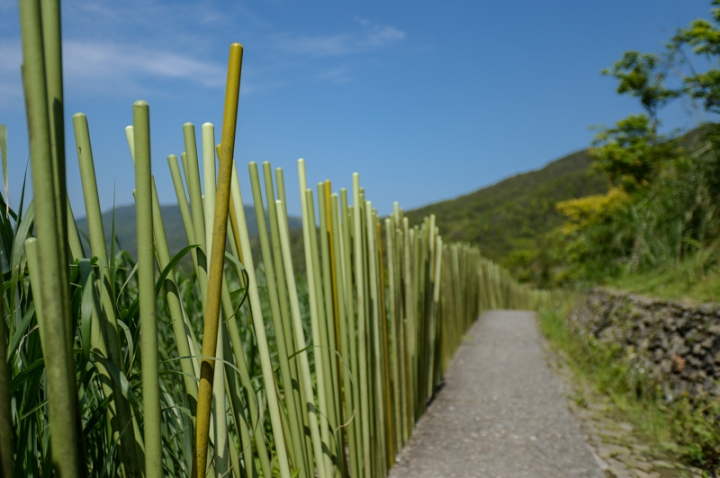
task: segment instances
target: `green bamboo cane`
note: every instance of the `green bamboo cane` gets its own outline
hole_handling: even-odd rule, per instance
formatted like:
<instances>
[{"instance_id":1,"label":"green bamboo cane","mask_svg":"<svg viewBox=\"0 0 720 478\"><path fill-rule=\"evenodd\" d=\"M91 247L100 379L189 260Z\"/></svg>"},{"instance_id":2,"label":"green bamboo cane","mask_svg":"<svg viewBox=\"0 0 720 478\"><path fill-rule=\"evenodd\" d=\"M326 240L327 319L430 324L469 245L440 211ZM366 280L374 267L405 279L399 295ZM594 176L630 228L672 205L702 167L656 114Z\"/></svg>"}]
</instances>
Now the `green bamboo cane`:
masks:
<instances>
[{"instance_id":1,"label":"green bamboo cane","mask_svg":"<svg viewBox=\"0 0 720 478\"><path fill-rule=\"evenodd\" d=\"M94 163L87 119L83 113L76 113L73 117L73 123L85 205L91 251L104 269L102 273L102 283L97 286L100 291L103 308L102 313L97 313L92 325L97 325L98 331L93 330L93 335L100 332L102 339L100 350L121 370L125 370L118 331L114 297L111 284L113 283L110 273L96 179ZM112 384L113 400L110 407L112 415L118 414L113 420L114 439L119 441L122 456L123 474L130 476L139 476L142 470L141 455L135 441L136 435L140 436L140 430L128 429L128 424L133 424L132 412L128 401L122 394L119 386L101 365L99 369L104 376L103 384Z\"/></svg>"},{"instance_id":2,"label":"green bamboo cane","mask_svg":"<svg viewBox=\"0 0 720 478\"><path fill-rule=\"evenodd\" d=\"M50 421L52 425L51 443L54 469L62 476L86 476L87 472L81 438L80 420L75 379L75 366L72 354L72 332L69 304L68 273L66 264L63 260L67 243L63 217L58 217L56 206L57 192L51 128L58 124L51 125L48 107L40 3L36 0L20 2L20 13L23 55L23 79L25 92L31 155L33 187L35 194L36 214L35 223L38 240L38 251L40 259L43 303L45 349L53 355L53 360L46 362ZM66 195L61 195L65 209Z\"/></svg>"},{"instance_id":3,"label":"green bamboo cane","mask_svg":"<svg viewBox=\"0 0 720 478\"><path fill-rule=\"evenodd\" d=\"M350 286L347 282L346 270L351 266L346 260L346 256L344 252L345 242L340 221L340 208L337 194L332 194L331 199L332 230L333 237L332 244L334 249L335 263L335 274L338 290L337 298L338 302L338 315L340 342L340 348L343 359L342 381L343 395L343 423L347 428L347 439L350 458L350 476L357 476L361 474L356 429L358 420L355 414L353 392L354 394L352 371L352 366L350 346L351 334L348 318L350 314L347 302L348 292L352 294Z\"/></svg>"},{"instance_id":4,"label":"green bamboo cane","mask_svg":"<svg viewBox=\"0 0 720 478\"><path fill-rule=\"evenodd\" d=\"M322 290L316 245L316 231L312 190L305 188L303 218L304 231L306 263L310 309L313 349L315 360L316 382L320 415L320 429L323 442L327 450L324 456L324 465L329 476L334 476L334 466L332 456L331 430L332 396L331 398L332 380L327 351L326 329Z\"/></svg>"},{"instance_id":5,"label":"green bamboo cane","mask_svg":"<svg viewBox=\"0 0 720 478\"><path fill-rule=\"evenodd\" d=\"M235 320L228 320L227 323L233 348L241 375L241 380L248 396L250 418L252 422L256 447L263 474L270 476L271 468L265 443L264 428L264 418L252 385L249 380L252 376L248 368L241 343L239 331ZM238 247L241 251L241 256L246 256L246 248L249 248L249 241L243 207L235 207L233 210L236 217L235 221L238 226ZM231 203L243 205L236 168L234 162L232 166L231 191ZM226 285L223 289L223 308L227 316L231 316L232 310ZM250 262L246 259L245 266L249 277ZM256 324L251 303L250 314L253 319L253 327ZM251 291L250 279L247 286ZM243 237L242 226L246 232Z\"/></svg>"},{"instance_id":6,"label":"green bamboo cane","mask_svg":"<svg viewBox=\"0 0 720 478\"><path fill-rule=\"evenodd\" d=\"M353 289L352 235L354 216L349 207L347 191L344 187L341 191L342 238L344 273L346 316L346 324L350 354L350 367L353 378L352 384L353 408L353 423L355 438L355 444L354 453L350 456L355 458L352 476L362 476L363 444L363 430L360 407L361 396L359 374L358 342Z\"/></svg>"},{"instance_id":7,"label":"green bamboo cane","mask_svg":"<svg viewBox=\"0 0 720 478\"><path fill-rule=\"evenodd\" d=\"M179 208L188 244L192 245L196 244L193 226L192 217L185 192L177 158L175 155L168 155L168 162ZM200 367L198 358L201 352L197 344L197 340L192 329L193 328L189 328L190 337L188 341L190 348L191 363L193 367L194 377L200 377ZM194 269L198 275L199 267L197 259L196 248L191 253ZM197 389L197 382L195 387Z\"/></svg>"},{"instance_id":8,"label":"green bamboo cane","mask_svg":"<svg viewBox=\"0 0 720 478\"><path fill-rule=\"evenodd\" d=\"M218 359L215 363L212 392L214 413L213 418L213 447L215 459L214 464L216 473L222 476L229 473L229 446L226 413L227 406L225 396L224 334L223 333L224 327L220 326L217 333L216 355ZM204 201L203 206L204 216L205 244L207 257L212 257L212 241L216 196L215 144L214 133L214 126L210 123L203 123L202 128L202 138L204 190ZM208 270L208 276L212 275L212 271Z\"/></svg>"},{"instance_id":9,"label":"green bamboo cane","mask_svg":"<svg viewBox=\"0 0 720 478\"><path fill-rule=\"evenodd\" d=\"M291 369L296 385L295 392L297 396L296 405L298 409L298 417L302 419L304 434L303 446L305 454L308 477L313 475L314 449L312 435L310 431L310 421L307 404L314 399L306 397L306 390L302 383L302 374L300 362L297 358L298 351L292 318L289 292L285 275L285 268L283 264L283 254L280 233L279 221L284 220L286 227L289 231L287 211L284 201L283 203L284 215L279 215L274 203L275 199L273 188L270 165L267 161L263 166L265 177L267 196L273 198L268 208L271 225L271 232L273 239L273 247L278 253L274 255L280 301L283 324L286 328L286 340L288 344L288 355L296 357L291 363ZM277 199L282 201L286 199L284 180L284 174L282 168L276 168L275 173L277 188ZM304 344L303 349L308 345Z\"/></svg>"},{"instance_id":10,"label":"green bamboo cane","mask_svg":"<svg viewBox=\"0 0 720 478\"><path fill-rule=\"evenodd\" d=\"M167 304L170 315L178 356L181 357L180 364L183 375L183 381L190 409L194 411L197 401L197 375L191 358L193 354L189 345L193 342L190 325L182 309L179 290L173 274L169 274L166 278L163 285ZM170 257L164 225L161 216L161 212L154 179L152 181L153 225L158 264L160 269L164 270L170 263Z\"/></svg>"},{"instance_id":11,"label":"green bamboo cane","mask_svg":"<svg viewBox=\"0 0 720 478\"><path fill-rule=\"evenodd\" d=\"M342 442L342 434L338 433L341 422L339 388L340 388L336 353L339 348L336 337L334 295L332 282L331 261L327 232L328 223L326 210L325 191L325 182L317 183L318 199L318 209L320 241L318 252L317 234L311 234L311 239L313 250L314 269L316 278L316 291L323 291L319 298L319 312L321 340L323 357L327 383L326 389L328 409L328 422L335 451L333 463L336 469L332 473L345 476L347 472L344 457L344 446ZM311 220L314 225L314 212Z\"/></svg>"},{"instance_id":12,"label":"green bamboo cane","mask_svg":"<svg viewBox=\"0 0 720 478\"><path fill-rule=\"evenodd\" d=\"M361 394L368 390L367 351L366 313L364 284L365 280L364 273L362 240L363 236L363 230L361 214L363 207L360 196L359 175L353 172L354 222L354 237L353 241L355 261L354 265L357 303L358 344L359 381ZM360 405L360 421L362 428L362 443L364 475L368 478L372 477L370 431L370 412L368 406L368 400L362 395L359 399Z\"/></svg>"},{"instance_id":13,"label":"green bamboo cane","mask_svg":"<svg viewBox=\"0 0 720 478\"><path fill-rule=\"evenodd\" d=\"M428 378L429 386L428 395L432 396L436 384L435 375L435 357L440 354L437 349L438 325L437 315L440 290L440 275L442 260L442 240L439 236L435 236L433 252L434 265L433 270L432 308L430 316L431 320L430 334L430 341L432 345L430 352Z\"/></svg>"},{"instance_id":14,"label":"green bamboo cane","mask_svg":"<svg viewBox=\"0 0 720 478\"><path fill-rule=\"evenodd\" d=\"M187 239L189 244L194 244L194 236L192 224L192 218L186 195L177 157L172 154L168 156L168 165L170 170L174 188L178 202L178 206L180 211Z\"/></svg>"},{"instance_id":15,"label":"green bamboo cane","mask_svg":"<svg viewBox=\"0 0 720 478\"><path fill-rule=\"evenodd\" d=\"M336 414L336 420L338 424L338 460L345 478L348 474L348 465L345 454L346 443L342 427L346 420L344 414L342 388L342 375L341 336L342 332L340 326L338 297L339 281L337 274L336 264L338 260L335 250L334 243L335 237L333 233L334 219L332 213L332 185L330 180L325 180L322 188L318 191L323 193L321 213L321 224L324 216L323 233L321 237L321 251L323 251L323 261L327 261L328 267L323 266L325 281L326 295L332 298L332 302L326 302L326 308L329 317L333 318L328 325L329 342L335 350L330 356L333 367L335 389L334 387Z\"/></svg>"},{"instance_id":16,"label":"green bamboo cane","mask_svg":"<svg viewBox=\"0 0 720 478\"><path fill-rule=\"evenodd\" d=\"M427 327L426 304L426 297L427 257L427 240L428 218L426 217L423 221L422 227L417 229L415 236L415 270L417 271L414 277L416 290L417 324L417 343L418 351L417 355L418 365L417 370L416 413L417 411L416 419L420 418L424 412L427 401L427 388L426 384L427 374L427 357L429 352L427 349Z\"/></svg>"},{"instance_id":17,"label":"green bamboo cane","mask_svg":"<svg viewBox=\"0 0 720 478\"><path fill-rule=\"evenodd\" d=\"M395 232L392 218L386 218L385 223L387 256L386 261L388 265L387 273L388 281L388 305L389 339L391 346L389 351L391 368L392 386L392 403L394 419L393 425L394 441L394 449L399 453L402 447L402 421L400 372L401 360L399 349L395 276L395 259L394 242Z\"/></svg>"},{"instance_id":18,"label":"green bamboo cane","mask_svg":"<svg viewBox=\"0 0 720 478\"><path fill-rule=\"evenodd\" d=\"M199 363L197 359L199 352L192 329L182 308L179 291L174 277L171 273L164 281L163 288L170 316L179 356L185 358L180 361L186 393L192 411L194 410L197 402L197 381L192 377L199 377ZM152 191L153 229L158 265L162 271L168 266L171 260L155 184L154 176L151 175ZM187 201L181 184L180 194L176 188L178 203L185 226L186 236L190 245L193 241L192 225L188 226L186 221L190 222ZM132 157L134 163L134 130L133 126L127 126L125 130ZM177 158L171 154L168 158L174 184L179 174L177 167Z\"/></svg>"},{"instance_id":19,"label":"green bamboo cane","mask_svg":"<svg viewBox=\"0 0 720 478\"><path fill-rule=\"evenodd\" d=\"M376 233L375 245L378 268L380 325L380 330L381 336L380 341L382 349L383 367L383 384L385 395L385 404L384 409L386 425L386 432L387 464L388 470L394 464L397 452L395 445L395 422L397 417L393 413L393 394L392 385L389 343L388 320L386 298L385 294L386 292L384 259L382 242L383 242L381 222L375 210L373 214Z\"/></svg>"},{"instance_id":20,"label":"green bamboo cane","mask_svg":"<svg viewBox=\"0 0 720 478\"><path fill-rule=\"evenodd\" d=\"M203 280L201 276L205 277L204 281L207 281L207 274L209 265L207 261L208 256L207 251L205 217L199 171L199 166L194 125L186 122L183 126L184 145L186 150L183 157L183 168L185 172L189 198L192 215L193 231L195 243L201 245L201 249L195 249L196 253L196 260L201 271L198 279ZM203 304L207 304L207 286L201 283L201 292Z\"/></svg>"},{"instance_id":21,"label":"green bamboo cane","mask_svg":"<svg viewBox=\"0 0 720 478\"><path fill-rule=\"evenodd\" d=\"M375 395L372 399L374 403L375 420L377 428L376 440L381 455L379 459L382 476L386 475L387 458L384 456L386 452L386 435L384 399L385 399L383 372L383 362L381 342L381 331L379 306L377 254L376 247L376 229L373 214L372 204L369 200L365 202L366 220L367 257L369 273L370 320L371 328L370 332L373 355L373 370Z\"/></svg>"},{"instance_id":22,"label":"green bamboo cane","mask_svg":"<svg viewBox=\"0 0 720 478\"><path fill-rule=\"evenodd\" d=\"M268 408L274 439L280 473L283 478L290 478L290 473L286 444L284 438L282 427L279 402L276 392L275 380L265 330L257 285L253 260L250 248L250 242L243 207L239 206L235 208L240 234L241 246L249 283L249 297L253 321L265 387ZM234 203L239 205L243 204L236 172L232 174ZM217 231L214 240L213 248L215 251L218 240Z\"/></svg>"},{"instance_id":23,"label":"green bamboo cane","mask_svg":"<svg viewBox=\"0 0 720 478\"><path fill-rule=\"evenodd\" d=\"M60 0L44 0L40 7L42 27L43 56L45 65L45 77L50 134L53 174L54 182L55 214L59 223L59 228L56 232L58 239L60 264L68 264L67 209L66 203L67 199L66 180L64 113L61 24L60 5ZM73 338L72 334L73 328L70 316L68 314L66 332L68 341L72 349ZM61 285L64 296L70 297L69 283L65 282Z\"/></svg>"},{"instance_id":24,"label":"green bamboo cane","mask_svg":"<svg viewBox=\"0 0 720 478\"><path fill-rule=\"evenodd\" d=\"M243 467L239 470L244 477L253 477L257 475L253 453L252 440L249 431L248 424L250 421L247 417L245 411L245 404L241 402L242 393L242 385L238 383L236 374L226 370L226 380L227 384L226 388L230 391L230 404L239 438L240 451L243 456ZM231 343L229 337L229 333L223 334L224 342L225 360L232 363L233 356ZM236 461L232 451L235 447L231 445L231 458Z\"/></svg>"},{"instance_id":25,"label":"green bamboo cane","mask_svg":"<svg viewBox=\"0 0 720 478\"><path fill-rule=\"evenodd\" d=\"M197 383L195 377L199 377L199 364L194 357L198 354L195 345L195 338L189 323L183 311L178 287L174 277L171 273L165 279L163 287L170 316L179 356L186 357L180 361L186 393L192 411L195 407L197 400ZM152 192L153 229L158 265L162 271L168 266L171 260L155 184L154 176L151 176ZM133 162L135 162L134 130L133 126L127 126L125 131ZM181 198L177 197L181 212L183 209ZM174 158L174 163L177 167L177 158L172 154L168 159ZM187 209L187 203L185 199L185 209ZM191 243L190 236L188 236L188 242ZM181 195L184 199L184 190Z\"/></svg>"},{"instance_id":26,"label":"green bamboo cane","mask_svg":"<svg viewBox=\"0 0 720 478\"><path fill-rule=\"evenodd\" d=\"M263 162L263 171L268 209L267 207L272 243L273 266L275 273L275 282L277 286L281 320L285 338L286 348L288 356L295 356L296 352L292 321L289 306L289 301L284 269L282 261L282 246L281 246L277 211L274 203L276 199L272 176L271 166L269 162ZM311 438L304 433L305 428L309 430L309 426L306 407L302 405L308 402L303 393L297 360L293 360L289 363L290 369L293 398L292 400L296 409L296 415L300 428L300 441L299 445L302 452L305 476L311 476L312 463L313 463Z\"/></svg>"},{"instance_id":27,"label":"green bamboo cane","mask_svg":"<svg viewBox=\"0 0 720 478\"><path fill-rule=\"evenodd\" d=\"M290 307L297 348L299 357L302 385L307 400L306 404L317 473L318 478L329 478L324 465L323 448L318 422L318 415L314 400L314 395L312 387L311 375L305 338L300 313L298 296L291 255L289 238L287 213L282 201L278 199L275 204L278 217L279 230L283 256L283 261L289 296ZM281 187L283 175L279 175L278 180L279 184L278 189L282 191Z\"/></svg>"},{"instance_id":28,"label":"green bamboo cane","mask_svg":"<svg viewBox=\"0 0 720 478\"><path fill-rule=\"evenodd\" d=\"M278 358L282 378L283 388L289 423L289 433L286 439L291 447L292 452L296 461L294 465L301 470L303 477L306 472L305 457L301 446L302 442L301 423L298 417L292 385L292 380L285 336L285 330L283 326L275 274L265 218L265 209L263 201L259 175L257 165L254 161L248 165L250 178L263 262L265 266L266 281L278 352Z\"/></svg>"},{"instance_id":29,"label":"green bamboo cane","mask_svg":"<svg viewBox=\"0 0 720 478\"><path fill-rule=\"evenodd\" d=\"M405 311L402 293L402 285L403 245L404 243L402 230L398 226L398 220L394 219L395 236L394 251L394 259L395 275L394 282L397 293L397 297L395 301L397 310L396 315L398 343L398 351L400 394L400 403L402 427L401 431L402 437L402 445L406 443L409 437L408 408L407 370L408 366L407 361L408 353L407 355L405 316Z\"/></svg>"},{"instance_id":30,"label":"green bamboo cane","mask_svg":"<svg viewBox=\"0 0 720 478\"><path fill-rule=\"evenodd\" d=\"M143 391L145 463L145 474L148 478L163 476L161 436L161 416L159 390L157 321L155 307L155 269L153 239L152 196L149 116L149 107L145 101L136 101L133 106L135 172L136 182L136 212L137 230L139 306L143 378L142 383Z\"/></svg>"},{"instance_id":31,"label":"green bamboo cane","mask_svg":"<svg viewBox=\"0 0 720 478\"><path fill-rule=\"evenodd\" d=\"M415 396L414 392L415 388L415 322L414 292L412 276L411 249L412 240L409 227L409 222L407 218L403 218L403 286L405 290L405 299L404 303L405 321L406 355L406 385L407 411L408 413L406 421L408 427L407 434L409 437L414 429L415 419Z\"/></svg>"},{"instance_id":32,"label":"green bamboo cane","mask_svg":"<svg viewBox=\"0 0 720 478\"><path fill-rule=\"evenodd\" d=\"M78 231L73 211L69 200L66 200L68 236L68 238L72 260L78 259L84 257L84 252Z\"/></svg>"},{"instance_id":33,"label":"green bamboo cane","mask_svg":"<svg viewBox=\"0 0 720 478\"><path fill-rule=\"evenodd\" d=\"M329 454L331 447L329 439L327 394L326 390L327 382L326 376L325 355L322 346L320 327L321 300L318 300L322 293L319 288L316 278L312 236L315 232L314 214L311 223L312 197L312 191L308 194L304 160L298 159L298 169L301 203L304 245L312 335L313 353L315 360L316 383L319 409L320 431L323 443L328 452L323 454L323 460L316 464L318 468L323 467L326 476L332 476L332 463Z\"/></svg>"}]
</instances>

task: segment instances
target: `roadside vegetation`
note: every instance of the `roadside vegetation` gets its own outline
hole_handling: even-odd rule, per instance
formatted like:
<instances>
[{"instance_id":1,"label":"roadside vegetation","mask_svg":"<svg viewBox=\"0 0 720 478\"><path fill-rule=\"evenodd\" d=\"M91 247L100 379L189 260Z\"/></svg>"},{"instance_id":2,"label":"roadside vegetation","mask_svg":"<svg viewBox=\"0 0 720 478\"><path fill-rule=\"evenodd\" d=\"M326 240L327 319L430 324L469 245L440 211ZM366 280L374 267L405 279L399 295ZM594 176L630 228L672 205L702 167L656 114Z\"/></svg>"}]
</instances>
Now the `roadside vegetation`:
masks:
<instances>
[{"instance_id":1,"label":"roadside vegetation","mask_svg":"<svg viewBox=\"0 0 720 478\"><path fill-rule=\"evenodd\" d=\"M664 396L661 385L650 380L648 374L641 373L632 366L620 345L600 341L590 334L585 334L568 326L567 316L572 306L572 299L555 303L557 308L544 310L540 314L540 328L554 351L562 356L564 364L570 368L576 381L601 395L610 406L607 413L612 420L631 424L633 432L642 442L650 446L649 454L672 461L677 461L705 470L708 476L716 476L720 469L720 404L717 400L703 401L700 407L698 402L687 396L671 401ZM586 398L580 394L577 398L579 406L587 407Z\"/></svg>"}]
</instances>

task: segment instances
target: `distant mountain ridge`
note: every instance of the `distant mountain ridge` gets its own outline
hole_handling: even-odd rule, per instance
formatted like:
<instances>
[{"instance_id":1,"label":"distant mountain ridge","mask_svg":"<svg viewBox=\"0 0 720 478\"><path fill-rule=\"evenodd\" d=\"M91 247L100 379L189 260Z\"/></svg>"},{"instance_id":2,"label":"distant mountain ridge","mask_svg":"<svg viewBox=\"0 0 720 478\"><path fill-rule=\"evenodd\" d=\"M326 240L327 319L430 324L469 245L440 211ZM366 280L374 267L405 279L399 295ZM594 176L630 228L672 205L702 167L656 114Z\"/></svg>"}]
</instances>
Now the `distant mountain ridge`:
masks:
<instances>
[{"instance_id":1,"label":"distant mountain ridge","mask_svg":"<svg viewBox=\"0 0 720 478\"><path fill-rule=\"evenodd\" d=\"M136 241L136 225L135 204L116 207L102 214L103 224L106 240L109 246L112 229L113 215L115 223L115 234L121 248L129 253L132 257L136 257L137 248ZM172 255L188 245L181 214L178 205L164 205L160 207L169 249ZM252 238L258 235L258 229L254 207L245 205L244 209L249 233ZM291 215L288 219L290 230L302 228L302 219ZM82 235L87 235L88 229L86 217L76 220L78 228ZM87 241L83 238L84 246L88 252Z\"/></svg>"},{"instance_id":2,"label":"distant mountain ridge","mask_svg":"<svg viewBox=\"0 0 720 478\"><path fill-rule=\"evenodd\" d=\"M542 238L562 222L562 216L554 207L558 201L607 192L608 180L599 172L591 168L592 161L586 148L550 162L543 168L515 175L492 185L454 199L446 200L405 212L412 224L431 214L435 214L438 228L445 241L479 244L482 252L488 257L503 264L509 265L511 255L519 251L532 251L542 247Z\"/></svg>"}]
</instances>

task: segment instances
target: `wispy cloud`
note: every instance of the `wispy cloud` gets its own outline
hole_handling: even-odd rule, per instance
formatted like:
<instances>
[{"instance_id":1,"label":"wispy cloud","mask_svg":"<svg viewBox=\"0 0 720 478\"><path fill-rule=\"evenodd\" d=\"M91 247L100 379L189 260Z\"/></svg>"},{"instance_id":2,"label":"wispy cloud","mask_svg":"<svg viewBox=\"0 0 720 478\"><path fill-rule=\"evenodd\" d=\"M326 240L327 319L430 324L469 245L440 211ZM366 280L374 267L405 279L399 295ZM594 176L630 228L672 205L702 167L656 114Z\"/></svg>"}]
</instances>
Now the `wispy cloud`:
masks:
<instances>
[{"instance_id":1,"label":"wispy cloud","mask_svg":"<svg viewBox=\"0 0 720 478\"><path fill-rule=\"evenodd\" d=\"M108 93L108 92L123 93L131 89L136 92L143 80L166 81L182 81L208 88L219 88L224 85L225 77L224 67L218 64L169 51L149 48L143 46L70 40L63 42L63 57L65 82L68 88L81 88L85 91ZM19 42L15 41L0 44L0 91L6 92L19 91L19 70L22 58Z\"/></svg>"},{"instance_id":2,"label":"wispy cloud","mask_svg":"<svg viewBox=\"0 0 720 478\"><path fill-rule=\"evenodd\" d=\"M318 57L345 56L350 54L361 53L380 48L405 39L406 33L392 26L373 24L366 21L360 21L362 31L355 33L342 33L330 35L300 36L289 34L276 35L276 46L279 50L289 53Z\"/></svg>"},{"instance_id":3,"label":"wispy cloud","mask_svg":"<svg viewBox=\"0 0 720 478\"><path fill-rule=\"evenodd\" d=\"M222 66L188 56L168 51L158 50L136 45L122 45L111 43L93 43L77 41L66 41L64 45L64 68L67 78L71 81L91 81L102 82L104 86L115 86L118 82L131 81L138 78L147 77L162 80L183 80L210 88L221 87L224 83L224 74Z\"/></svg>"},{"instance_id":4,"label":"wispy cloud","mask_svg":"<svg viewBox=\"0 0 720 478\"><path fill-rule=\"evenodd\" d=\"M346 67L340 67L320 72L315 78L322 81L328 81L334 83L345 83L350 81L350 69Z\"/></svg>"},{"instance_id":5,"label":"wispy cloud","mask_svg":"<svg viewBox=\"0 0 720 478\"><path fill-rule=\"evenodd\" d=\"M63 27L66 38L63 44L65 83L69 91L114 96L158 90L170 85L188 85L210 89L221 88L225 81L225 66L221 56L216 55L219 43L224 45L224 39L242 25L244 42L264 54L254 56L251 64L246 65L243 82L243 93L282 87L290 82L286 71L293 70L293 77L333 83L346 83L363 68L362 64L377 54L406 40L406 33L397 27L358 18L326 34L303 33L293 30L279 30L251 9L238 3L230 11L218 9L212 2L178 5L156 0L129 0L120 4L99 0L76 0L67 2L69 22ZM0 31L0 90L6 98L0 98L0 104L8 104L7 97L21 91L19 69L22 59L19 38L6 36ZM11 0L0 0L0 8L17 8ZM22 100L15 99L13 104L21 105Z\"/></svg>"}]
</instances>

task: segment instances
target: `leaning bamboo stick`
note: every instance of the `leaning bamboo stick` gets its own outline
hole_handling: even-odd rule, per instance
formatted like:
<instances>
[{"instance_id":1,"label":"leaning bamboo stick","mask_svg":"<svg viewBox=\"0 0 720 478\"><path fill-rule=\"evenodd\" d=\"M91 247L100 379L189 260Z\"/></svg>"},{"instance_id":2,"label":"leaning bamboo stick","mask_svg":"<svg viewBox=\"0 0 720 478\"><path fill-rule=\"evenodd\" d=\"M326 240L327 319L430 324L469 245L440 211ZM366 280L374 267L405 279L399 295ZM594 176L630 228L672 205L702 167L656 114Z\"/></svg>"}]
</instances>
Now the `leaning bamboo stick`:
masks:
<instances>
[{"instance_id":1,"label":"leaning bamboo stick","mask_svg":"<svg viewBox=\"0 0 720 478\"><path fill-rule=\"evenodd\" d=\"M193 477L204 477L205 473L210 421L212 384L214 372L214 361L208 357L215 357L217 342L223 268L230 193L230 181L232 173L232 158L234 149L242 58L242 46L237 43L231 44L222 133L222 153L220 157L220 166L214 224L211 264L212 275L209 276L208 291L208 301L206 305L200 383L198 395L198 404L196 434L196 448L193 460Z\"/></svg>"}]
</instances>

